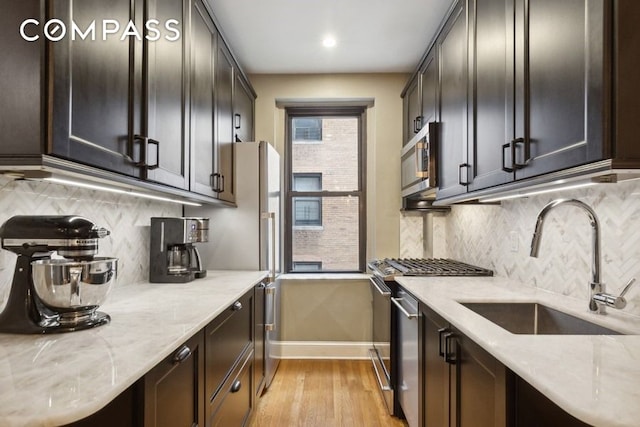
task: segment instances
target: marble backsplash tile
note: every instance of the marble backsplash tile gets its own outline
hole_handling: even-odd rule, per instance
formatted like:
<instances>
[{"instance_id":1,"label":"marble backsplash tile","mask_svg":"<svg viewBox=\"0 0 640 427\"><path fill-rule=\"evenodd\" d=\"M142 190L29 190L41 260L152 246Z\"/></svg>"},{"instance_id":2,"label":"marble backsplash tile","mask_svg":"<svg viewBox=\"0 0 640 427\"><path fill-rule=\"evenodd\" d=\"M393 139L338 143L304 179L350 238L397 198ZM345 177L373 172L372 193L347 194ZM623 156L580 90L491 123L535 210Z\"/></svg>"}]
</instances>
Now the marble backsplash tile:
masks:
<instances>
[{"instance_id":1,"label":"marble backsplash tile","mask_svg":"<svg viewBox=\"0 0 640 427\"><path fill-rule=\"evenodd\" d=\"M99 255L118 257L118 280L116 286L124 286L131 283L148 280L149 252L148 253L150 216L182 216L182 205L145 199L45 182L20 180L16 181L0 176L0 225L13 215L65 215L70 214L83 216L110 230L111 234L99 241ZM4 307L12 278L16 256L8 251L0 249L0 309Z\"/></svg>"},{"instance_id":2,"label":"marble backsplash tile","mask_svg":"<svg viewBox=\"0 0 640 427\"><path fill-rule=\"evenodd\" d=\"M547 203L558 198L574 198L583 201L594 209L600 221L601 233L601 279L609 293L618 294L631 278L636 277L640 282L640 180L584 188L504 201L499 205L453 205L451 212L433 225L434 249L439 246L438 256L445 256L494 270L496 275L507 277L553 292L584 300L588 301L588 285L591 275L591 228L586 214L574 206L559 206L549 213L546 221L538 259L529 256L532 235L538 213ZM416 236L422 237L422 223L416 220L410 221L404 219L401 223L401 249L409 242L408 248L412 251L421 245ZM628 305L625 312L640 316L640 284L627 293Z\"/></svg>"}]
</instances>

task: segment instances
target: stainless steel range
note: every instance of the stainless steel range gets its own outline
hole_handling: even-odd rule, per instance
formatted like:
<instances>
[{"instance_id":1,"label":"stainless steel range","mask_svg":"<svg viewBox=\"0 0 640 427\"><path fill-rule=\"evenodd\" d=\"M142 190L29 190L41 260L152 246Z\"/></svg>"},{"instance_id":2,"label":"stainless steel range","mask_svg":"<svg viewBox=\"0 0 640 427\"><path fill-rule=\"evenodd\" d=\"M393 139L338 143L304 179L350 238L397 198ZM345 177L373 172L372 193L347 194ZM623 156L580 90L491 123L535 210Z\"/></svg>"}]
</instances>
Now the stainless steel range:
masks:
<instances>
[{"instance_id":1,"label":"stainless steel range","mask_svg":"<svg viewBox=\"0 0 640 427\"><path fill-rule=\"evenodd\" d=\"M415 258L395 259L386 258L369 262L368 267L373 274L370 280L371 284L373 316L373 347L369 352L385 402L390 413L397 416L405 415L408 421L411 421L413 410L409 407L418 406L417 395L411 386L411 379L418 380L417 354L406 354L408 349L417 349L417 305L411 296L400 291L394 279L398 276L493 276L493 271L449 259L419 259ZM394 390L399 391L395 395Z\"/></svg>"}]
</instances>

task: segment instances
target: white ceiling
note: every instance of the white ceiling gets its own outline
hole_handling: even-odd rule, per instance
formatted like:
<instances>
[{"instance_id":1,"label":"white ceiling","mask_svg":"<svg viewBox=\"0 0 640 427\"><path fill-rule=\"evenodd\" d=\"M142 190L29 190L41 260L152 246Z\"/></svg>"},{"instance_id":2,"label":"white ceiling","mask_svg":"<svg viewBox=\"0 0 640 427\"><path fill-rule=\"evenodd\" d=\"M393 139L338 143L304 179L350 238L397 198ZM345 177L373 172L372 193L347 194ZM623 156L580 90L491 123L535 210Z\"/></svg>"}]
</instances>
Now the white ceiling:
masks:
<instances>
[{"instance_id":1,"label":"white ceiling","mask_svg":"<svg viewBox=\"0 0 640 427\"><path fill-rule=\"evenodd\" d=\"M411 72L417 64L441 23L453 0L208 0L224 35L246 73L298 73ZM337 45L331 49L322 47L322 40L329 33L337 39Z\"/></svg>"}]
</instances>

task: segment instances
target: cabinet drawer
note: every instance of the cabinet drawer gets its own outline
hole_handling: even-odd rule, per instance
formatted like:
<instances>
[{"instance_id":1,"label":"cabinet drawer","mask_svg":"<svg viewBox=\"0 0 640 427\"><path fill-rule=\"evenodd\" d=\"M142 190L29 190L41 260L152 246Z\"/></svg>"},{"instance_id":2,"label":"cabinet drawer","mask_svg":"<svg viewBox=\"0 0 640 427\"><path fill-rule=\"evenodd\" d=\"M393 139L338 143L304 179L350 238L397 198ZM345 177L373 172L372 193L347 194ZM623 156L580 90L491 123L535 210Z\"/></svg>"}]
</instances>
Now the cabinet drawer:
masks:
<instances>
[{"instance_id":1,"label":"cabinet drawer","mask_svg":"<svg viewBox=\"0 0 640 427\"><path fill-rule=\"evenodd\" d=\"M210 400L216 394L229 374L236 362L252 343L252 323L253 319L252 312L253 290L251 290L228 308L211 323L205 329L206 366L205 371L206 395Z\"/></svg>"},{"instance_id":2,"label":"cabinet drawer","mask_svg":"<svg viewBox=\"0 0 640 427\"><path fill-rule=\"evenodd\" d=\"M253 359L253 350L249 349L245 356L225 382L211 403L210 408L209 427L243 426L248 419L252 409L252 397L253 381L252 377Z\"/></svg>"},{"instance_id":3,"label":"cabinet drawer","mask_svg":"<svg viewBox=\"0 0 640 427\"><path fill-rule=\"evenodd\" d=\"M144 395L144 427L165 427L201 425L204 414L204 399L202 377L204 360L203 349L203 336L201 332L186 342L167 357L144 376L142 388Z\"/></svg>"}]
</instances>

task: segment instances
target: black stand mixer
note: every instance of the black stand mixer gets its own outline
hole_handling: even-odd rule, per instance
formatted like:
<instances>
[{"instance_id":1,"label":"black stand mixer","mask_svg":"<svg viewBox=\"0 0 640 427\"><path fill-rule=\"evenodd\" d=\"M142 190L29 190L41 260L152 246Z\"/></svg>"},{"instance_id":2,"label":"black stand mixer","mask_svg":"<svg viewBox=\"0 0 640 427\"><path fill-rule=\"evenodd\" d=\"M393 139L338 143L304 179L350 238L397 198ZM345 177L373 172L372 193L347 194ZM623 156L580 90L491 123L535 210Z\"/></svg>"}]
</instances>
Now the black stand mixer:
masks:
<instances>
[{"instance_id":1,"label":"black stand mixer","mask_svg":"<svg viewBox=\"0 0 640 427\"><path fill-rule=\"evenodd\" d=\"M1 247L18 255L8 300L4 310L0 315L0 332L15 333L35 333L68 332L103 325L110 321L109 315L95 311L106 297L116 278L117 259L96 257L99 239L109 235L109 231L80 216L13 216L0 227ZM51 259L52 252L57 252L63 259Z\"/></svg>"}]
</instances>

